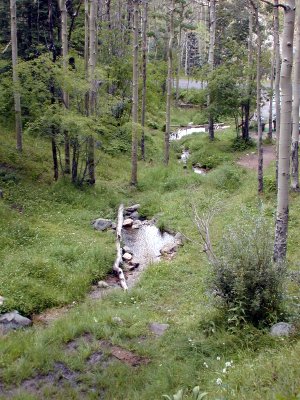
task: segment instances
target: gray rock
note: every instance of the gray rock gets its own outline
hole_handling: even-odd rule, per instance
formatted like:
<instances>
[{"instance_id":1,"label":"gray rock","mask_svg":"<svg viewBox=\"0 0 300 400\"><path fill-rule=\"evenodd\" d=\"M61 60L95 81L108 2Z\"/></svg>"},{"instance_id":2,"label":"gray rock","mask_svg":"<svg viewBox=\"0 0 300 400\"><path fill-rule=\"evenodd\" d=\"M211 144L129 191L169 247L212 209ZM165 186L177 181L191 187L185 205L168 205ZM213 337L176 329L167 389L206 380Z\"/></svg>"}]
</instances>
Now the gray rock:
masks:
<instances>
[{"instance_id":1,"label":"gray rock","mask_svg":"<svg viewBox=\"0 0 300 400\"><path fill-rule=\"evenodd\" d=\"M18 311L14 311L7 313L4 314L0 316L0 331L4 332L5 333L11 330L18 329L32 325L32 321L29 319L20 315Z\"/></svg>"},{"instance_id":2,"label":"gray rock","mask_svg":"<svg viewBox=\"0 0 300 400\"><path fill-rule=\"evenodd\" d=\"M161 254L163 255L170 254L174 253L177 249L177 243L169 243L165 245L160 251Z\"/></svg>"},{"instance_id":3,"label":"gray rock","mask_svg":"<svg viewBox=\"0 0 300 400\"><path fill-rule=\"evenodd\" d=\"M162 336L169 327L169 324L165 324L159 323L153 322L155 323L150 323L149 327L151 332L153 333L157 336Z\"/></svg>"},{"instance_id":4,"label":"gray rock","mask_svg":"<svg viewBox=\"0 0 300 400\"><path fill-rule=\"evenodd\" d=\"M97 284L98 287L101 288L105 289L109 288L109 284L107 282L103 281L99 281Z\"/></svg>"},{"instance_id":5,"label":"gray rock","mask_svg":"<svg viewBox=\"0 0 300 400\"><path fill-rule=\"evenodd\" d=\"M133 257L132 254L128 253L124 253L122 257L124 261L128 261L132 260Z\"/></svg>"},{"instance_id":6,"label":"gray rock","mask_svg":"<svg viewBox=\"0 0 300 400\"><path fill-rule=\"evenodd\" d=\"M137 211L140 207L140 204L136 204L128 207L127 206L125 210L127 211L125 212L133 212Z\"/></svg>"},{"instance_id":7,"label":"gray rock","mask_svg":"<svg viewBox=\"0 0 300 400\"><path fill-rule=\"evenodd\" d=\"M133 229L139 229L141 227L142 223L140 220L135 220L132 226Z\"/></svg>"},{"instance_id":8,"label":"gray rock","mask_svg":"<svg viewBox=\"0 0 300 400\"><path fill-rule=\"evenodd\" d=\"M123 227L131 227L133 223L133 220L130 218L126 218L128 219L125 219L123 223Z\"/></svg>"},{"instance_id":9,"label":"gray rock","mask_svg":"<svg viewBox=\"0 0 300 400\"><path fill-rule=\"evenodd\" d=\"M295 328L292 324L284 322L279 322L272 326L270 332L271 336L278 337L284 336L288 336L294 333L295 333Z\"/></svg>"},{"instance_id":10,"label":"gray rock","mask_svg":"<svg viewBox=\"0 0 300 400\"><path fill-rule=\"evenodd\" d=\"M175 239L178 245L182 246L186 240L185 236L183 235L179 232L177 232L175 236Z\"/></svg>"},{"instance_id":11,"label":"gray rock","mask_svg":"<svg viewBox=\"0 0 300 400\"><path fill-rule=\"evenodd\" d=\"M136 210L134 213L133 211L130 215L130 219L131 218L134 220L138 220L139 218L139 214Z\"/></svg>"},{"instance_id":12,"label":"gray rock","mask_svg":"<svg viewBox=\"0 0 300 400\"><path fill-rule=\"evenodd\" d=\"M133 254L132 250L127 246L124 246L122 250L123 250L123 253L128 253Z\"/></svg>"},{"instance_id":13,"label":"gray rock","mask_svg":"<svg viewBox=\"0 0 300 400\"><path fill-rule=\"evenodd\" d=\"M112 225L112 221L107 219L99 218L92 222L95 229L99 231L103 231L111 227Z\"/></svg>"}]
</instances>

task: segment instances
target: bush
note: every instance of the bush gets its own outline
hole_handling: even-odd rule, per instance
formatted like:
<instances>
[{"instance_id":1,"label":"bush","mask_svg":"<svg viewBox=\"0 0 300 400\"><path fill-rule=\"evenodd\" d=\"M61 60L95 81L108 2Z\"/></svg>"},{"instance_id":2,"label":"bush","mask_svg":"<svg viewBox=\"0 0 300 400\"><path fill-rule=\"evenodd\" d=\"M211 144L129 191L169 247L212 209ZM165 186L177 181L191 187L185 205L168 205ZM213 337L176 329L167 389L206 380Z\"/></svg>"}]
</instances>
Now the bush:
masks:
<instances>
[{"instance_id":1,"label":"bush","mask_svg":"<svg viewBox=\"0 0 300 400\"><path fill-rule=\"evenodd\" d=\"M228 163L221 166L217 169L209 174L209 178L216 188L222 190L233 191L239 188L242 182L243 175L247 172L243 170L236 166L235 166Z\"/></svg>"},{"instance_id":2,"label":"bush","mask_svg":"<svg viewBox=\"0 0 300 400\"><path fill-rule=\"evenodd\" d=\"M252 148L256 147L256 143L250 137L248 140L244 140L243 138L239 136L240 137L236 137L233 139L231 147L233 151L244 151L250 148Z\"/></svg>"},{"instance_id":3,"label":"bush","mask_svg":"<svg viewBox=\"0 0 300 400\"><path fill-rule=\"evenodd\" d=\"M223 312L229 325L237 327L244 323L249 322L256 326L274 323L282 313L283 281L285 271L284 266L273 263L272 244L272 236L269 228L262 217L252 217L249 222L240 222L238 227L232 228L227 231L221 243L221 255L214 264L213 287L217 296L217 305Z\"/></svg>"}]
</instances>

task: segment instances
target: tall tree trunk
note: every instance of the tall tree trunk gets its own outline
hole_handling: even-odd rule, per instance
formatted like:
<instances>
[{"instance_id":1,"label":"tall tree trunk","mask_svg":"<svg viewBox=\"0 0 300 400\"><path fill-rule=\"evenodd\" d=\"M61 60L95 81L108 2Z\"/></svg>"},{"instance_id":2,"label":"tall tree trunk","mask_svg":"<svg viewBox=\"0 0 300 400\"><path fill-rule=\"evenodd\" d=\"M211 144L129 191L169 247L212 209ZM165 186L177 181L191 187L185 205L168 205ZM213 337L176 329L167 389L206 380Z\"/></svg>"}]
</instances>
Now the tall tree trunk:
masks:
<instances>
[{"instance_id":1,"label":"tall tree trunk","mask_svg":"<svg viewBox=\"0 0 300 400\"><path fill-rule=\"evenodd\" d=\"M251 106L252 84L252 78L253 56L253 14L250 6L249 13L249 26L248 49L248 69L247 92L247 99L244 107L245 115L244 122L242 125L242 138L246 141L250 140L249 139L249 128L250 110Z\"/></svg>"},{"instance_id":2,"label":"tall tree trunk","mask_svg":"<svg viewBox=\"0 0 300 400\"><path fill-rule=\"evenodd\" d=\"M20 95L18 86L19 82L18 72L17 70L18 58L17 35L17 27L16 4L16 0L10 0L10 6L11 28L11 35L12 57L13 79L13 86L15 115L16 144L16 147L19 152L22 152L22 146L23 136L22 131L21 110L21 106Z\"/></svg>"},{"instance_id":3,"label":"tall tree trunk","mask_svg":"<svg viewBox=\"0 0 300 400\"><path fill-rule=\"evenodd\" d=\"M89 77L90 81L89 102L89 115L95 115L96 109L96 88L95 73L97 54L97 34L96 36L97 28L97 0L90 0L89 19ZM92 185L95 184L95 158L94 154L95 150L94 138L90 135L88 138L87 162L88 166L89 183Z\"/></svg>"},{"instance_id":4,"label":"tall tree trunk","mask_svg":"<svg viewBox=\"0 0 300 400\"><path fill-rule=\"evenodd\" d=\"M278 164L279 152L280 130L280 115L281 111L280 96L280 79L281 65L280 48L279 25L279 17L278 0L274 0L274 32L275 54L275 92L276 114L275 118L276 126L276 176L277 188L278 186Z\"/></svg>"},{"instance_id":5,"label":"tall tree trunk","mask_svg":"<svg viewBox=\"0 0 300 400\"><path fill-rule=\"evenodd\" d=\"M167 90L166 113L166 118L165 141L165 147L164 162L167 167L169 162L170 140L170 131L171 109L171 104L173 72L173 51L174 29L174 11L175 5L174 0L172 0L171 3L170 17L169 30L168 56L168 65L167 86Z\"/></svg>"},{"instance_id":6,"label":"tall tree trunk","mask_svg":"<svg viewBox=\"0 0 300 400\"><path fill-rule=\"evenodd\" d=\"M300 94L300 0L296 0L296 19L295 28L296 26L295 39L296 44L295 55L293 73L293 101L292 118L293 122L292 135L292 171L291 186L293 190L298 191L299 189L299 162L298 158L299 140L299 116Z\"/></svg>"},{"instance_id":7,"label":"tall tree trunk","mask_svg":"<svg viewBox=\"0 0 300 400\"><path fill-rule=\"evenodd\" d=\"M270 86L270 91L269 110L269 121L268 138L271 142L272 141L273 133L273 106L274 86L274 75L275 57L276 59L275 50L275 45L272 57L271 66Z\"/></svg>"},{"instance_id":8,"label":"tall tree trunk","mask_svg":"<svg viewBox=\"0 0 300 400\"><path fill-rule=\"evenodd\" d=\"M58 164L57 147L55 138L55 134L56 133L52 132L51 145L52 143L52 152L53 164L54 180L57 181L58 179ZM53 132L53 127L52 130Z\"/></svg>"},{"instance_id":9,"label":"tall tree trunk","mask_svg":"<svg viewBox=\"0 0 300 400\"><path fill-rule=\"evenodd\" d=\"M261 109L261 41L259 23L259 1L251 1L252 5L254 9L256 25L257 37L257 98L256 102L257 112L258 136L258 193L263 193L263 159L262 132Z\"/></svg>"},{"instance_id":10,"label":"tall tree trunk","mask_svg":"<svg viewBox=\"0 0 300 400\"><path fill-rule=\"evenodd\" d=\"M66 74L68 63L68 38L67 17L67 13L66 0L59 0L59 4L61 15L61 35L62 49L63 69ZM64 172L69 175L71 171L70 160L70 145L69 136L67 131L65 131L64 134L65 161ZM66 90L63 90L63 100L65 108L69 110L69 95Z\"/></svg>"},{"instance_id":11,"label":"tall tree trunk","mask_svg":"<svg viewBox=\"0 0 300 400\"><path fill-rule=\"evenodd\" d=\"M138 64L139 37L139 0L133 0L133 64L133 75L132 98L132 142L131 165L131 185L136 186L137 184L137 166L138 156L137 152L138 144L137 132L138 114L138 79L139 75Z\"/></svg>"},{"instance_id":12,"label":"tall tree trunk","mask_svg":"<svg viewBox=\"0 0 300 400\"><path fill-rule=\"evenodd\" d=\"M145 161L145 126L146 104L147 81L147 32L148 10L148 1L146 0L144 4L143 13L143 25L142 29L143 33L143 38L142 61L142 75L143 79L142 98L141 123L142 127L141 148L142 159Z\"/></svg>"},{"instance_id":13,"label":"tall tree trunk","mask_svg":"<svg viewBox=\"0 0 300 400\"><path fill-rule=\"evenodd\" d=\"M89 0L85 0L84 6L85 12L85 33L84 52L84 56L85 76L87 82L89 78ZM86 115L89 115L89 92L87 92L85 96L85 111Z\"/></svg>"},{"instance_id":14,"label":"tall tree trunk","mask_svg":"<svg viewBox=\"0 0 300 400\"><path fill-rule=\"evenodd\" d=\"M216 1L214 0L210 0L210 17L209 28L210 38L209 45L208 60L208 64L211 72L212 70L213 72L214 66L215 46L216 26ZM213 116L211 112L209 112L209 124L208 122L209 136L210 140L214 140L214 123ZM210 97L208 94L207 103L208 109L210 106Z\"/></svg>"},{"instance_id":15,"label":"tall tree trunk","mask_svg":"<svg viewBox=\"0 0 300 400\"><path fill-rule=\"evenodd\" d=\"M181 52L182 32L183 15L184 11L184 3L180 3L181 9L180 8L179 25L178 41L177 46L177 60L176 79L176 90L175 88L176 94L175 96L176 100L176 107L178 107L179 99L179 84L181 68Z\"/></svg>"},{"instance_id":16,"label":"tall tree trunk","mask_svg":"<svg viewBox=\"0 0 300 400\"><path fill-rule=\"evenodd\" d=\"M274 248L274 261L279 262L284 261L286 257L287 245L288 222L289 206L289 195L290 153L292 120L292 86L291 77L293 61L293 42L295 14L295 0L287 0L284 13L284 26L282 40L282 63L280 80L281 84L281 93L282 97L279 145L278 178L277 210L276 217L275 237Z\"/></svg>"}]
</instances>

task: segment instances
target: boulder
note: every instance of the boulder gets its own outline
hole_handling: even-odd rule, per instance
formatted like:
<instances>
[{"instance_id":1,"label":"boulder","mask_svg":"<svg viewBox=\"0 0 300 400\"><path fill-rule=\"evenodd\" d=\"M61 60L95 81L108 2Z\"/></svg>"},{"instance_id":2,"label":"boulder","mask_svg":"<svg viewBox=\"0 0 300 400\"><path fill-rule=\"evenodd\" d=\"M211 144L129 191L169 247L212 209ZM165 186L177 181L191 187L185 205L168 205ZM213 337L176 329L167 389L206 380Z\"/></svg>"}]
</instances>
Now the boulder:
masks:
<instances>
[{"instance_id":1,"label":"boulder","mask_svg":"<svg viewBox=\"0 0 300 400\"><path fill-rule=\"evenodd\" d=\"M0 316L0 333L1 331L5 333L11 330L19 329L32 325L32 321L29 319L20 315L18 311L14 310L14 311L7 313L4 314Z\"/></svg>"},{"instance_id":2,"label":"boulder","mask_svg":"<svg viewBox=\"0 0 300 400\"><path fill-rule=\"evenodd\" d=\"M137 211L140 207L140 204L136 204L128 207L127 206L125 210L127 211L125 212L131 212L129 213Z\"/></svg>"},{"instance_id":3,"label":"boulder","mask_svg":"<svg viewBox=\"0 0 300 400\"><path fill-rule=\"evenodd\" d=\"M112 226L112 221L107 219L99 218L92 222L95 229L99 231L104 231Z\"/></svg>"},{"instance_id":4,"label":"boulder","mask_svg":"<svg viewBox=\"0 0 300 400\"><path fill-rule=\"evenodd\" d=\"M186 240L185 236L183 235L179 232L177 232L175 236L176 243L180 246L182 246Z\"/></svg>"},{"instance_id":5,"label":"boulder","mask_svg":"<svg viewBox=\"0 0 300 400\"><path fill-rule=\"evenodd\" d=\"M139 229L141 227L142 223L140 220L135 220L132 226L132 229Z\"/></svg>"},{"instance_id":6,"label":"boulder","mask_svg":"<svg viewBox=\"0 0 300 400\"><path fill-rule=\"evenodd\" d=\"M133 254L132 250L127 246L125 246L122 248L123 252L124 253L128 253Z\"/></svg>"},{"instance_id":7,"label":"boulder","mask_svg":"<svg viewBox=\"0 0 300 400\"><path fill-rule=\"evenodd\" d=\"M125 219L123 223L123 227L128 228L126 227L131 227L133 223L133 220L130 218L126 218L128 219Z\"/></svg>"},{"instance_id":8,"label":"boulder","mask_svg":"<svg viewBox=\"0 0 300 400\"><path fill-rule=\"evenodd\" d=\"M98 287L101 288L105 289L109 288L109 284L107 282L103 281L99 281L97 284Z\"/></svg>"},{"instance_id":9,"label":"boulder","mask_svg":"<svg viewBox=\"0 0 300 400\"><path fill-rule=\"evenodd\" d=\"M157 336L162 336L169 327L169 324L159 323L153 322L155 323L150 323L149 327L151 332L155 334Z\"/></svg>"},{"instance_id":10,"label":"boulder","mask_svg":"<svg viewBox=\"0 0 300 400\"><path fill-rule=\"evenodd\" d=\"M177 249L177 243L169 243L164 246L163 247L160 251L161 254L163 255L170 254L174 253Z\"/></svg>"},{"instance_id":11,"label":"boulder","mask_svg":"<svg viewBox=\"0 0 300 400\"><path fill-rule=\"evenodd\" d=\"M132 260L133 257L132 254L128 253L124 253L122 257L124 261L128 262L128 261Z\"/></svg>"},{"instance_id":12,"label":"boulder","mask_svg":"<svg viewBox=\"0 0 300 400\"><path fill-rule=\"evenodd\" d=\"M132 218L134 220L138 220L139 218L139 213L136 211L135 211L130 214L130 218Z\"/></svg>"},{"instance_id":13,"label":"boulder","mask_svg":"<svg viewBox=\"0 0 300 400\"><path fill-rule=\"evenodd\" d=\"M270 332L271 336L278 337L284 336L288 336L295 333L295 326L290 323L283 322L279 322L272 326Z\"/></svg>"}]
</instances>

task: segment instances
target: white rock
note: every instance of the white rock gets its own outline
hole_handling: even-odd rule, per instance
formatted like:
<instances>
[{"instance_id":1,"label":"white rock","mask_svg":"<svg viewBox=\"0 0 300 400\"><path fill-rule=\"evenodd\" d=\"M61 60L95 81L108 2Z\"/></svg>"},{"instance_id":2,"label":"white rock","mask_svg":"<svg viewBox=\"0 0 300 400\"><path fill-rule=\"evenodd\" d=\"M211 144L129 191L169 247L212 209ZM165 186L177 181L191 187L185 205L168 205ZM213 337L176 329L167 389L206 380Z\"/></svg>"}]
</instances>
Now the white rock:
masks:
<instances>
[{"instance_id":1,"label":"white rock","mask_svg":"<svg viewBox=\"0 0 300 400\"><path fill-rule=\"evenodd\" d=\"M105 288L103 289L109 288L109 284L108 286L107 282L103 281L99 281L97 285L99 288Z\"/></svg>"},{"instance_id":2,"label":"white rock","mask_svg":"<svg viewBox=\"0 0 300 400\"><path fill-rule=\"evenodd\" d=\"M132 260L133 257L132 254L128 253L125 253L122 257L124 261L128 261Z\"/></svg>"},{"instance_id":3,"label":"white rock","mask_svg":"<svg viewBox=\"0 0 300 400\"><path fill-rule=\"evenodd\" d=\"M131 227L133 223L133 220L130 218L126 218L128 219L125 219L123 223L123 227Z\"/></svg>"}]
</instances>

